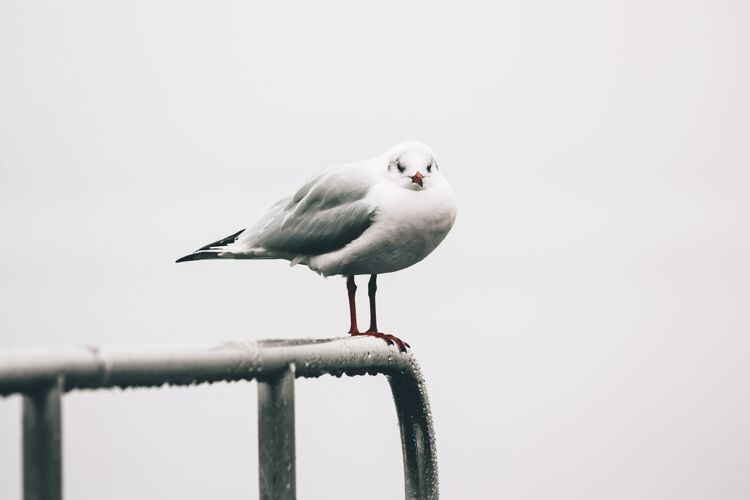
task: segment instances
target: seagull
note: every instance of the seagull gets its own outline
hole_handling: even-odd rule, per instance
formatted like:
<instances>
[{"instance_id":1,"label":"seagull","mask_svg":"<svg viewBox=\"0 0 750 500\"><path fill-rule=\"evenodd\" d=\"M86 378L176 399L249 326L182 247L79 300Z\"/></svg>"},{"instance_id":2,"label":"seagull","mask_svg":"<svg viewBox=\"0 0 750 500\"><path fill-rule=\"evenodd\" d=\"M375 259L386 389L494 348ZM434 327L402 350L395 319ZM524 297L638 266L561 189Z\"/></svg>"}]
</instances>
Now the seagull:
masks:
<instances>
[{"instance_id":1,"label":"seagull","mask_svg":"<svg viewBox=\"0 0 750 500\"><path fill-rule=\"evenodd\" d=\"M209 259L287 259L294 265L301 264L325 277L339 275L346 277L351 335L377 337L405 352L409 344L393 335L380 332L377 325L375 296L378 275L402 270L420 262L438 246L453 226L457 210L455 194L441 172L432 149L420 142L402 142L376 158L328 168L309 179L294 195L281 199L269 208L250 226L224 238L204 246L175 262ZM357 275L370 275L368 290L370 310L370 326L364 333L358 329L355 301Z\"/></svg>"}]
</instances>

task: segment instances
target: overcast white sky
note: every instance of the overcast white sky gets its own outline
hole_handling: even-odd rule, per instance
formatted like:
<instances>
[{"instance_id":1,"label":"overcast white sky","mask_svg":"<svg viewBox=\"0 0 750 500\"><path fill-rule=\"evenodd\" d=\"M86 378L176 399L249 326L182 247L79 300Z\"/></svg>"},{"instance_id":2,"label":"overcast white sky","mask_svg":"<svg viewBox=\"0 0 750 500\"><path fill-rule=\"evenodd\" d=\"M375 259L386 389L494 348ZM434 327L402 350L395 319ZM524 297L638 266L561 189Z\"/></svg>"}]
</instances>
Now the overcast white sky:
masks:
<instances>
[{"instance_id":1,"label":"overcast white sky","mask_svg":"<svg viewBox=\"0 0 750 500\"><path fill-rule=\"evenodd\" d=\"M456 226L444 243L423 264L379 279L380 324L411 342L425 372L433 404L443 498L475 499L745 500L750 496L750 261L750 79L748 2L651 1L355 2L1 1L0 22L0 348L49 345L142 343L344 335L348 327L344 282L279 262L203 262L175 265L173 259L246 226L260 211L323 167L374 156L403 139L423 140L434 148L460 202ZM245 383L185 389L73 393L64 399L65 492L70 499L253 498L257 493L255 384ZM298 485L300 499L400 498L403 485L396 418L384 378L322 379L297 384ZM0 399L0 498L20 498L20 400Z\"/></svg>"}]
</instances>

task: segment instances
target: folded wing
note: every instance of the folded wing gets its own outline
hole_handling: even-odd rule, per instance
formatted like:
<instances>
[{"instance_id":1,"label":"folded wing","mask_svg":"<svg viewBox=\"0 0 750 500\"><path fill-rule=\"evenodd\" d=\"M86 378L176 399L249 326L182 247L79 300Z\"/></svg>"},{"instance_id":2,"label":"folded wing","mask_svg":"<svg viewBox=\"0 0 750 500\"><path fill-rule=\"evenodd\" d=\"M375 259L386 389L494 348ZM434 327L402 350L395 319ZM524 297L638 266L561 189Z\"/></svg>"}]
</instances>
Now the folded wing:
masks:
<instances>
[{"instance_id":1,"label":"folded wing","mask_svg":"<svg viewBox=\"0 0 750 500\"><path fill-rule=\"evenodd\" d=\"M268 209L254 224L247 229L204 247L180 260L197 260L207 258L278 258L293 259L297 257L319 255L340 249L356 239L373 223L376 208L367 201L367 195L374 182L370 174L358 164L331 168L313 177L292 196L281 200Z\"/></svg>"}]
</instances>

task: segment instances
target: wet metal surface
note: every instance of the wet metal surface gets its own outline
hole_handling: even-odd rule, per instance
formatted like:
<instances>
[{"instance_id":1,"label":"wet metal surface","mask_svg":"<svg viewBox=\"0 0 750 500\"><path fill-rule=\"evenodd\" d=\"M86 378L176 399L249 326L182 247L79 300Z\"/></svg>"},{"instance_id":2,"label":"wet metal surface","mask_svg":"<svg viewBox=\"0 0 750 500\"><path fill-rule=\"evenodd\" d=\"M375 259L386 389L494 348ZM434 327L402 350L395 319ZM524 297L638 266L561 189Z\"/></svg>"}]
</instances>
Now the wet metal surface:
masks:
<instances>
[{"instance_id":1,"label":"wet metal surface","mask_svg":"<svg viewBox=\"0 0 750 500\"><path fill-rule=\"evenodd\" d=\"M23 484L24 500L60 500L62 496L61 414L62 381L59 380L49 385L40 387L23 396Z\"/></svg>"},{"instance_id":2,"label":"wet metal surface","mask_svg":"<svg viewBox=\"0 0 750 500\"><path fill-rule=\"evenodd\" d=\"M385 374L390 384L399 420L404 462L406 499L436 499L438 495L437 462L432 422L424 380L413 353L402 353L378 339L362 337L331 339L268 340L257 342L236 341L215 345L186 345L102 348L89 346L55 350L0 353L0 396L16 393L25 394L24 449L29 441L31 462L24 458L25 498L60 499L60 479L44 482L53 486L36 492L37 478L59 476L60 455L59 422L60 417L59 394L75 389L102 389L116 387L156 387L164 385L190 385L220 381L259 380L259 451L261 458L261 498L295 499L294 462L294 377L308 377L377 374ZM263 496L264 486L270 493ZM30 419L26 426L26 413Z\"/></svg>"},{"instance_id":3,"label":"wet metal surface","mask_svg":"<svg viewBox=\"0 0 750 500\"><path fill-rule=\"evenodd\" d=\"M294 388L294 364L282 373L258 382L258 430L259 452L259 478L260 500L294 500L296 496Z\"/></svg>"}]
</instances>

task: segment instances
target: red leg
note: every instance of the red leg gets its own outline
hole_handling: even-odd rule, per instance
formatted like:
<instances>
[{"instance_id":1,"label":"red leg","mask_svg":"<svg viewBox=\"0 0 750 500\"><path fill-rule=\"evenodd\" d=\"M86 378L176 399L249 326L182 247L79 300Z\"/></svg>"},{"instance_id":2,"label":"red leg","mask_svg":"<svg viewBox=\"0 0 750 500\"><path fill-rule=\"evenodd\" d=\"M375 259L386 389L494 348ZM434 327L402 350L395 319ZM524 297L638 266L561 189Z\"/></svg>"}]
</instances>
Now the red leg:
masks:
<instances>
[{"instance_id":1,"label":"red leg","mask_svg":"<svg viewBox=\"0 0 750 500\"><path fill-rule=\"evenodd\" d=\"M372 274L368 284L368 293L370 308L370 328L365 332L353 335L365 335L383 339L388 345L392 345L395 343L401 352L405 352L411 346L397 337L396 336L379 332L377 326L375 293L376 294L377 289L377 275Z\"/></svg>"},{"instance_id":2,"label":"red leg","mask_svg":"<svg viewBox=\"0 0 750 500\"><path fill-rule=\"evenodd\" d=\"M368 293L370 309L370 326L367 332L370 333L377 333L378 331L377 327L375 295L377 290L377 282L376 284L377 274L372 274L368 284Z\"/></svg>"},{"instance_id":3,"label":"red leg","mask_svg":"<svg viewBox=\"0 0 750 500\"><path fill-rule=\"evenodd\" d=\"M357 287L355 283L354 276L347 276L347 286L348 296L350 315L350 328L349 333L353 335L359 334L357 323L356 310L355 295Z\"/></svg>"}]
</instances>

